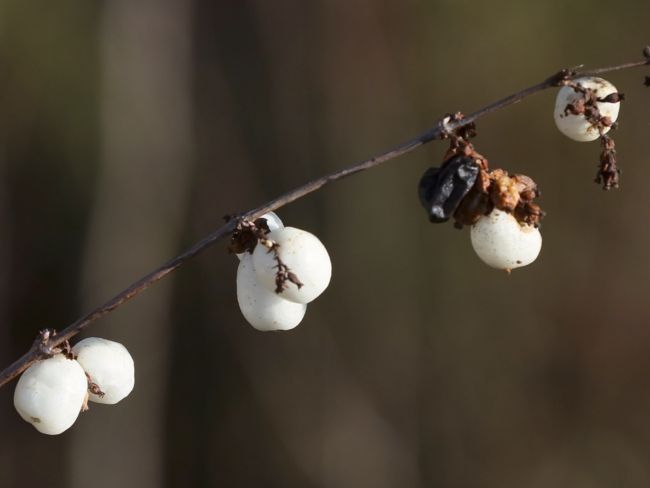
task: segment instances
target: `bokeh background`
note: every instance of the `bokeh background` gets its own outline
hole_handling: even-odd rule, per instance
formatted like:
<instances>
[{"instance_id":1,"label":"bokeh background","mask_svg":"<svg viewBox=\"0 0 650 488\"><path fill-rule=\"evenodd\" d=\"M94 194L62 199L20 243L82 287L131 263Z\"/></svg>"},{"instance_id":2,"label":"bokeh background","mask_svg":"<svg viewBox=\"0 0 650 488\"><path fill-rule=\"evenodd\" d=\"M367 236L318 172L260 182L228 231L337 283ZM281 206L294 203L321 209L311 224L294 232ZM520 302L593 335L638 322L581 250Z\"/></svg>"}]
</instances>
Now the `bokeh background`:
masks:
<instances>
[{"instance_id":1,"label":"bokeh background","mask_svg":"<svg viewBox=\"0 0 650 488\"><path fill-rule=\"evenodd\" d=\"M17 416L12 405L13 384L0 390L0 486L5 487L409 487L650 487L649 155L650 89L642 87L644 69L608 76L627 96L616 137L622 174L622 189L604 193L594 182L599 146L572 142L555 131L552 116L554 93L548 91L479 121L478 149L495 165L533 176L542 190L544 248L538 262L509 276L484 266L472 252L468 232L429 223L414 191L424 168L439 163L446 146L437 142L372 171L341 181L280 211L285 223L315 232L329 248L335 269L331 287L310 306L304 322L291 333L258 333L240 315L235 297L236 259L220 243L141 296L94 325L86 333L123 342L135 357L137 381L133 395L115 407L95 406L62 436L42 436ZM249 209L305 181L376 154L423 131L445 112L473 110L567 66L597 67L637 59L650 38L650 2L640 1L286 0L58 0L0 0L0 361L5 367L28 348L40 327L61 328L217 227L225 214Z\"/></svg>"}]
</instances>

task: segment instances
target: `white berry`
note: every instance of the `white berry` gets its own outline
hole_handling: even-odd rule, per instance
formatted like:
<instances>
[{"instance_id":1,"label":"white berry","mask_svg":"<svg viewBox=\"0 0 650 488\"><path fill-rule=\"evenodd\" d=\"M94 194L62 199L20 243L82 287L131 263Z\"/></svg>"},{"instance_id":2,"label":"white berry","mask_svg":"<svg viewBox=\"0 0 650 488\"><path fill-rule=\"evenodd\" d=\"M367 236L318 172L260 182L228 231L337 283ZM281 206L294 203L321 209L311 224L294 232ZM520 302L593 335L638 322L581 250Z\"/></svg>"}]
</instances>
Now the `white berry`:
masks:
<instances>
[{"instance_id":1,"label":"white berry","mask_svg":"<svg viewBox=\"0 0 650 488\"><path fill-rule=\"evenodd\" d=\"M19 379L14 394L14 406L22 418L33 425L40 432L51 435L57 435L71 427L76 420L83 406L88 387L87 378L81 366L77 361L68 359L61 353L50 358L37 362L26 370Z\"/></svg>"},{"instance_id":2,"label":"white berry","mask_svg":"<svg viewBox=\"0 0 650 488\"><path fill-rule=\"evenodd\" d=\"M509 270L528 265L536 259L541 249L542 239L540 232L536 227L519 223L512 214L495 209L489 215L483 216L471 227L471 241L476 254L489 266L500 269Z\"/></svg>"},{"instance_id":3,"label":"white berry","mask_svg":"<svg viewBox=\"0 0 650 488\"><path fill-rule=\"evenodd\" d=\"M297 326L304 317L307 305L286 300L274 292L269 290L259 283L253 265L253 257L249 254L245 254L240 261L237 273L237 297L240 309L246 320L256 329L262 331L289 330Z\"/></svg>"},{"instance_id":4,"label":"white berry","mask_svg":"<svg viewBox=\"0 0 650 488\"><path fill-rule=\"evenodd\" d=\"M554 114L555 123L560 131L571 139L582 142L597 140L601 134L598 127L588 120L583 113L576 115L565 112L567 105L574 103L583 96L570 86L563 86L558 93L556 99ZM584 88L591 89L599 100L611 94L618 92L615 86L608 81L597 77L584 77L575 79L574 82ZM621 102L610 103L606 102L595 102L602 117L608 117L612 123L617 120ZM611 127L602 127L602 134L607 133Z\"/></svg>"},{"instance_id":5,"label":"white berry","mask_svg":"<svg viewBox=\"0 0 650 488\"><path fill-rule=\"evenodd\" d=\"M276 213L271 211L265 214L260 217L266 220L266 224L271 232L278 229L284 228L283 222ZM237 257L241 260L245 253L237 253Z\"/></svg>"},{"instance_id":6,"label":"white berry","mask_svg":"<svg viewBox=\"0 0 650 488\"><path fill-rule=\"evenodd\" d=\"M332 269L330 258L324 246L318 238L311 233L292 227L287 227L271 232L267 237L277 244L277 254L280 259L298 279L302 284L301 288L287 280L285 288L280 295L285 299L299 303L309 303L320 295L327 287L330 281ZM253 263L259 282L269 290L273 292L276 288L276 276L278 263L275 258L275 253L263 245L258 244L253 253Z\"/></svg>"},{"instance_id":7,"label":"white berry","mask_svg":"<svg viewBox=\"0 0 650 488\"><path fill-rule=\"evenodd\" d=\"M77 343L73 348L73 353L77 356L77 360L93 382L97 385L104 394L103 396L90 393L89 400L97 403L108 404L115 404L127 396L134 389L134 362L126 348L120 343L100 338L87 338Z\"/></svg>"}]
</instances>

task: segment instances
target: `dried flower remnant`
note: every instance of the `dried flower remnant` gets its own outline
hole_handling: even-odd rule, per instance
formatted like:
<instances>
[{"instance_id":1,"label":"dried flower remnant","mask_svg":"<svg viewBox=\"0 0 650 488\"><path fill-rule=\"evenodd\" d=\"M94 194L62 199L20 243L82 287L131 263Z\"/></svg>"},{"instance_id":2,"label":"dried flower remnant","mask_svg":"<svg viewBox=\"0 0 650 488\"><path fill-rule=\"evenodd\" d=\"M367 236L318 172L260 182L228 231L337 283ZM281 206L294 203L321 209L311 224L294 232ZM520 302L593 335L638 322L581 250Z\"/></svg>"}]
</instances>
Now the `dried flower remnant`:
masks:
<instances>
[{"instance_id":1,"label":"dried flower remnant","mask_svg":"<svg viewBox=\"0 0 650 488\"><path fill-rule=\"evenodd\" d=\"M328 286L331 278L332 266L328 252L322 242L314 235L306 231L292 227L286 227L271 232L266 239L261 241L253 253L253 263L259 282L269 290L273 290L284 298L297 303L309 303L319 296Z\"/></svg>"},{"instance_id":2,"label":"dried flower remnant","mask_svg":"<svg viewBox=\"0 0 650 488\"><path fill-rule=\"evenodd\" d=\"M602 185L604 190L608 190L612 188L618 188L620 170L617 166L616 157L615 143L613 139L607 135L604 135L600 137L602 152L601 150L599 170L596 177L595 182Z\"/></svg>"},{"instance_id":3,"label":"dried flower remnant","mask_svg":"<svg viewBox=\"0 0 650 488\"><path fill-rule=\"evenodd\" d=\"M228 249L230 253L240 254L245 252L252 253L258 242L264 239L270 231L265 218L259 218L254 221L247 220L243 220L238 223L232 234ZM229 220L230 216L225 218Z\"/></svg>"},{"instance_id":4,"label":"dried flower remnant","mask_svg":"<svg viewBox=\"0 0 650 488\"><path fill-rule=\"evenodd\" d=\"M280 294L288 287L288 283L292 283L299 289L303 287L304 285L298 278L282 260L280 256L278 243L269 239L264 239L259 242L268 248L267 253L271 253L276 263L274 267L277 271L275 273L275 293Z\"/></svg>"}]
</instances>

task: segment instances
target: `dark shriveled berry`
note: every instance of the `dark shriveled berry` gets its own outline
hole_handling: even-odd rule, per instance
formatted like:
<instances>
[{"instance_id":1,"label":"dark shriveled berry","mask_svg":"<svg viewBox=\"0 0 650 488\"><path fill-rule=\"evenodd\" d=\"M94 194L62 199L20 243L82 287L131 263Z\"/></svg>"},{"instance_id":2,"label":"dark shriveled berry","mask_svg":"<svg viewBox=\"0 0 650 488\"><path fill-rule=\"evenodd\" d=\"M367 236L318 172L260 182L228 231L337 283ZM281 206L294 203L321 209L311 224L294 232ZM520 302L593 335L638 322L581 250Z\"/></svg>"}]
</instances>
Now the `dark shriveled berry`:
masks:
<instances>
[{"instance_id":1,"label":"dark shriveled berry","mask_svg":"<svg viewBox=\"0 0 650 488\"><path fill-rule=\"evenodd\" d=\"M428 213L430 221L434 223L446 222L454 213L463 199L474 185L481 169L472 157L456 156L446 160L440 168L429 168L420 179L418 191L421 204Z\"/></svg>"}]
</instances>

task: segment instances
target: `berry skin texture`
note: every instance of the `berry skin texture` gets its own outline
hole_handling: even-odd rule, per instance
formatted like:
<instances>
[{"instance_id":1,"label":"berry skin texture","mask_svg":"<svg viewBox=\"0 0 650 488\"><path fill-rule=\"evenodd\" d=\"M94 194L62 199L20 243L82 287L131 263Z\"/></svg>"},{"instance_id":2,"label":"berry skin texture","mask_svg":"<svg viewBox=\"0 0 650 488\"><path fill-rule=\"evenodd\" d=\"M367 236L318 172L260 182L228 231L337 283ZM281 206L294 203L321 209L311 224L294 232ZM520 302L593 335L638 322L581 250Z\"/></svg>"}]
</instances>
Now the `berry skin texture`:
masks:
<instances>
[{"instance_id":1,"label":"berry skin texture","mask_svg":"<svg viewBox=\"0 0 650 488\"><path fill-rule=\"evenodd\" d=\"M61 353L50 358L37 362L26 370L19 379L14 394L14 405L20 416L26 421L32 424L39 432L50 435L56 435L60 434L72 426L80 413L86 397L88 385L86 376L81 366L77 361L68 359Z\"/></svg>"},{"instance_id":2,"label":"berry skin texture","mask_svg":"<svg viewBox=\"0 0 650 488\"><path fill-rule=\"evenodd\" d=\"M494 209L489 215L481 217L471 228L471 242L476 253L485 263L492 267L508 271L530 264L536 259L540 252L542 243L542 238L538 229L532 225L521 224L509 213Z\"/></svg>"},{"instance_id":3,"label":"berry skin texture","mask_svg":"<svg viewBox=\"0 0 650 488\"><path fill-rule=\"evenodd\" d=\"M240 309L246 320L257 330L264 331L291 330L302 321L308 305L289 301L274 292L269 290L259 283L253 265L253 258L251 254L245 253L239 264L236 281L237 287L237 297Z\"/></svg>"},{"instance_id":4,"label":"berry skin texture","mask_svg":"<svg viewBox=\"0 0 650 488\"><path fill-rule=\"evenodd\" d=\"M561 132L571 139L581 142L593 141L599 138L601 134L600 130L590 122L584 114L575 115L566 112L567 105L571 104L582 98L583 94L568 86L564 86L559 91L556 98L554 117L556 125ZM584 77L575 79L574 82L584 88L591 89L598 99L602 99L613 93L617 93L616 87L608 81L597 77ZM608 117L612 123L617 120L621 103L596 102L596 106L602 117ZM602 134L608 133L611 127L602 127Z\"/></svg>"},{"instance_id":5,"label":"berry skin texture","mask_svg":"<svg viewBox=\"0 0 650 488\"><path fill-rule=\"evenodd\" d=\"M319 296L328 286L331 278L332 268L331 262L326 249L319 239L311 233L292 227L286 227L269 233L267 237L278 245L277 250L277 255L280 259L302 283L301 287L289 282L285 283L283 291L279 294L283 298L298 303L309 303ZM270 291L276 290L276 281L277 265L276 254L263 245L257 245L253 253L253 265L259 282Z\"/></svg>"},{"instance_id":6,"label":"berry skin texture","mask_svg":"<svg viewBox=\"0 0 650 488\"><path fill-rule=\"evenodd\" d=\"M108 404L116 404L128 395L133 390L135 381L134 376L134 362L126 348L120 343L100 338L87 338L77 343L73 348L73 353L77 356L77 360L83 369L104 393L103 397L89 392L89 400L97 403Z\"/></svg>"}]
</instances>

